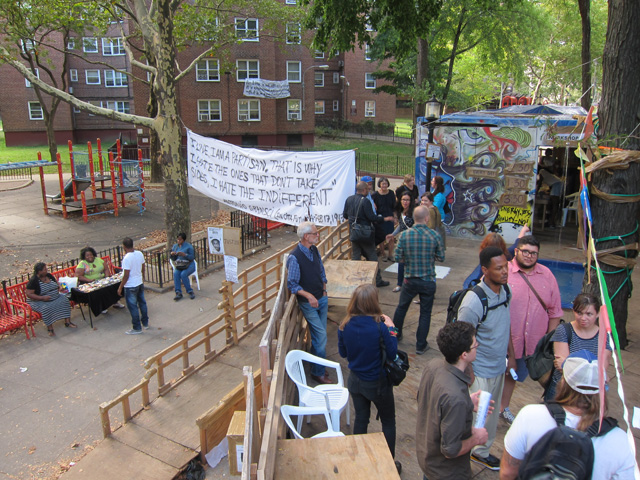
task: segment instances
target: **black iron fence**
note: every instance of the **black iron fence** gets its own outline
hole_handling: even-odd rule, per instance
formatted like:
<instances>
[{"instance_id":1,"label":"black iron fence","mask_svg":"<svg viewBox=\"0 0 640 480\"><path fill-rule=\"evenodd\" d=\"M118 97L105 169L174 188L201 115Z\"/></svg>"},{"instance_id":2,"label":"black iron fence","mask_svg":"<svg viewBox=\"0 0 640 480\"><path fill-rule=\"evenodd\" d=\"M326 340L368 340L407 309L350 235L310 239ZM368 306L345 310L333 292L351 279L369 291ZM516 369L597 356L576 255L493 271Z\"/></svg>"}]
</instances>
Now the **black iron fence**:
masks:
<instances>
[{"instance_id":1,"label":"black iron fence","mask_svg":"<svg viewBox=\"0 0 640 480\"><path fill-rule=\"evenodd\" d=\"M356 169L359 174L367 173L379 176L403 176L406 174L414 174L415 170L415 158L412 156L407 156L383 154L360 153L356 155Z\"/></svg>"},{"instance_id":2,"label":"black iron fence","mask_svg":"<svg viewBox=\"0 0 640 480\"><path fill-rule=\"evenodd\" d=\"M4 170L0 171L0 181L19 180L27 180L32 179L32 173L31 168L27 167L21 168L8 170Z\"/></svg>"},{"instance_id":3,"label":"black iron fence","mask_svg":"<svg viewBox=\"0 0 640 480\"><path fill-rule=\"evenodd\" d=\"M243 253L251 249L253 249L262 245L267 245L267 220L262 218L256 217L247 213L239 211L232 211L230 222L232 227L241 228L241 233L242 251Z\"/></svg>"}]
</instances>

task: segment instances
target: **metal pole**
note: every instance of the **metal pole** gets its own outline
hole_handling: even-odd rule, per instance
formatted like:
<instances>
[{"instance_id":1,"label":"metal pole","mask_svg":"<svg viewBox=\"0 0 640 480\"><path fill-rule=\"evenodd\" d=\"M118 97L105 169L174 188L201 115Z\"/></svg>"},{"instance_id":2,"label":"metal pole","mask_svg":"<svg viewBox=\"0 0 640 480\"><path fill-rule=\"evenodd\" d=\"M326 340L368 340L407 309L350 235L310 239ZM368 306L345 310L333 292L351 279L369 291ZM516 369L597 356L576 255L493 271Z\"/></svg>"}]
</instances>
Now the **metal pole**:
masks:
<instances>
[{"instance_id":1,"label":"metal pole","mask_svg":"<svg viewBox=\"0 0 640 480\"><path fill-rule=\"evenodd\" d=\"M432 159L427 157L427 162L426 177L425 181L426 183L425 188L425 192L429 192L430 190L431 179L432 169ZM428 123L428 144L431 144L433 142L434 128L433 122Z\"/></svg>"}]
</instances>

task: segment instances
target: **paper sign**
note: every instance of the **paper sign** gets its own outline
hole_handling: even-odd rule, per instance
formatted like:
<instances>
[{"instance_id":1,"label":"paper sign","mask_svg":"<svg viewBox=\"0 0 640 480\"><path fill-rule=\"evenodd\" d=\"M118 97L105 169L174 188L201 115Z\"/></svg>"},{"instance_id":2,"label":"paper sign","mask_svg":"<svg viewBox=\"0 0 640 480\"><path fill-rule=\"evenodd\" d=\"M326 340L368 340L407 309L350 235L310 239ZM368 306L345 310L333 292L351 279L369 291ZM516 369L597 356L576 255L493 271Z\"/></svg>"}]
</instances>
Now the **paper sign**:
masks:
<instances>
[{"instance_id":1,"label":"paper sign","mask_svg":"<svg viewBox=\"0 0 640 480\"><path fill-rule=\"evenodd\" d=\"M207 231L208 233L209 253L216 255L224 255L225 253L223 237L224 238L223 228L215 227L208 227Z\"/></svg>"},{"instance_id":2,"label":"paper sign","mask_svg":"<svg viewBox=\"0 0 640 480\"><path fill-rule=\"evenodd\" d=\"M428 144L427 153L427 158L436 158L434 159L440 158L441 151L441 147L439 145L435 144Z\"/></svg>"},{"instance_id":3,"label":"paper sign","mask_svg":"<svg viewBox=\"0 0 640 480\"><path fill-rule=\"evenodd\" d=\"M226 255L224 256L225 272L226 280L234 283L238 283L237 270L238 262L238 258L232 256Z\"/></svg>"}]
</instances>

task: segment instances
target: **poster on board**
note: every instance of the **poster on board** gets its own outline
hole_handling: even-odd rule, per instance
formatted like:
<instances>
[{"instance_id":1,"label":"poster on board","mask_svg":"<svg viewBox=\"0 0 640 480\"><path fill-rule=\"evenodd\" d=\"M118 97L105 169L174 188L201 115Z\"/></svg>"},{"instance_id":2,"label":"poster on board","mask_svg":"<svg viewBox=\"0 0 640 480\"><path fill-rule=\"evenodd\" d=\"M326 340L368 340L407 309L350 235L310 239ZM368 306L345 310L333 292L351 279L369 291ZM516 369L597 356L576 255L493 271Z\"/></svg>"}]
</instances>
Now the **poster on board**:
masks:
<instances>
[{"instance_id":1,"label":"poster on board","mask_svg":"<svg viewBox=\"0 0 640 480\"><path fill-rule=\"evenodd\" d=\"M189 185L205 195L234 208L272 221L296 225L308 219L319 226L334 226L341 222L343 209L346 198L355 192L355 152L351 150L342 151L300 152L271 151L243 148L188 131L187 160Z\"/></svg>"},{"instance_id":2,"label":"poster on board","mask_svg":"<svg viewBox=\"0 0 640 480\"><path fill-rule=\"evenodd\" d=\"M208 234L209 252L214 255L225 255L224 242L224 237L223 228L213 227L208 227L207 232Z\"/></svg>"}]
</instances>

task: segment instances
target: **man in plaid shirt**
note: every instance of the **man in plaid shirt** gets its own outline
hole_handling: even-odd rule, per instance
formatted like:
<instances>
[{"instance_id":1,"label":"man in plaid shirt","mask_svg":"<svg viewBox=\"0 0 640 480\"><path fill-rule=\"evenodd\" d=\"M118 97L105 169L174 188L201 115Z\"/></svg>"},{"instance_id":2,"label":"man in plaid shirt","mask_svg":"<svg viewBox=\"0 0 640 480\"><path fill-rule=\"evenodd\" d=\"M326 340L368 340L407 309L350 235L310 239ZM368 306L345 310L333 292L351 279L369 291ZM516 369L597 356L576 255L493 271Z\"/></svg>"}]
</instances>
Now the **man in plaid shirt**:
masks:
<instances>
[{"instance_id":1,"label":"man in plaid shirt","mask_svg":"<svg viewBox=\"0 0 640 480\"><path fill-rule=\"evenodd\" d=\"M429 212L426 207L420 206L415 209L413 215L414 223L413 227L401 233L397 242L395 253L396 262L404 262L405 266L404 280L398 305L394 315L393 321L398 331L397 338L399 342L402 338L402 328L407 311L416 295L420 295L420 310L419 323L416 335L416 354L423 355L429 348L427 337L429 332L432 308L436 290L435 275L435 260L444 261L445 256L442 238L438 233L427 226Z\"/></svg>"}]
</instances>

